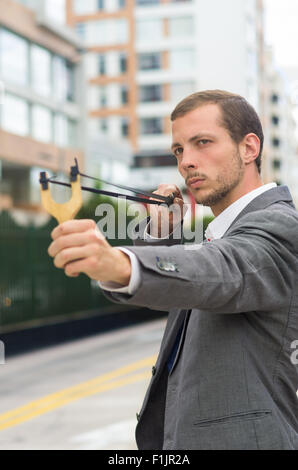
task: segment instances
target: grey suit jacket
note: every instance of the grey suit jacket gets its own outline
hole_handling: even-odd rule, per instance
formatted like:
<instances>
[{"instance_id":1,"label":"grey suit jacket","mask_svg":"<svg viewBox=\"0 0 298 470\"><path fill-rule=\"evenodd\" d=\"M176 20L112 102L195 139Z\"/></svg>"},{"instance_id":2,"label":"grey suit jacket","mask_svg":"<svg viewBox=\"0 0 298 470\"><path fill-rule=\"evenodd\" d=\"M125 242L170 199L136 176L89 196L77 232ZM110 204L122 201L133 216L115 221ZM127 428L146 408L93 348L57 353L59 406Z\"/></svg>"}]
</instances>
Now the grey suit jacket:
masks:
<instances>
[{"instance_id":1,"label":"grey suit jacket","mask_svg":"<svg viewBox=\"0 0 298 470\"><path fill-rule=\"evenodd\" d=\"M221 239L203 244L200 249L188 250L182 245L173 245L174 241L168 241L173 246L147 246L140 241L143 246L129 247L139 259L141 266L142 283L134 296L105 292L112 301L170 311L156 366L139 416L136 438L139 449L298 449L298 369L293 342L298 339L298 215L287 187L281 186L270 190L255 198L240 214ZM168 373L167 362L181 324L183 329L173 368Z\"/></svg>"}]
</instances>

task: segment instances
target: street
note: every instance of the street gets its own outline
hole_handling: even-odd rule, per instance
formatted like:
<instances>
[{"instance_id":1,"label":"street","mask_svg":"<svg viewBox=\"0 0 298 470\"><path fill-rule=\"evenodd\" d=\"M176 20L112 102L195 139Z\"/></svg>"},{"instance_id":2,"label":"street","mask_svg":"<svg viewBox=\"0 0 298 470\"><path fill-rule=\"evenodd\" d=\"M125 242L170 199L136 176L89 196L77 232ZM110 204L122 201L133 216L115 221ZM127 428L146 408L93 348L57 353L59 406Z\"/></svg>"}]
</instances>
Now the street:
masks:
<instances>
[{"instance_id":1,"label":"street","mask_svg":"<svg viewBox=\"0 0 298 470\"><path fill-rule=\"evenodd\" d=\"M165 324L164 319L90 337L65 344L9 358L4 365L0 365L1 380L0 393L0 450L53 450L106 449L111 450L136 449L134 434L136 423L136 414L140 409L146 389L151 377L151 371L157 356Z\"/></svg>"}]
</instances>

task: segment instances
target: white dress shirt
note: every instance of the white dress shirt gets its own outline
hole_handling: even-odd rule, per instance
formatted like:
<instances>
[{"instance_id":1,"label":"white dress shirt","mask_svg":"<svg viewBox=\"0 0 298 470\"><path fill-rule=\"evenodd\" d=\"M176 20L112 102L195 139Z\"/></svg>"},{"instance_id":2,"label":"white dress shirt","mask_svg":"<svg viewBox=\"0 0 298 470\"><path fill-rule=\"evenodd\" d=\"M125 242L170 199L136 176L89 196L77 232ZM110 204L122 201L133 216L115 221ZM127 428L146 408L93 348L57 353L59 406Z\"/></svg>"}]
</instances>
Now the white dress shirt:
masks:
<instances>
[{"instance_id":1,"label":"white dress shirt","mask_svg":"<svg viewBox=\"0 0 298 470\"><path fill-rule=\"evenodd\" d=\"M229 206L214 219L208 226L205 232L205 236L208 241L221 238L228 229L232 223L244 208L254 199L261 194L277 186L276 183L269 183L258 188L244 195ZM120 247L120 249L130 257L131 263L131 276L129 284L123 287L119 287L119 284L112 282L99 282L99 286L103 289L108 291L133 295L137 290L141 282L140 264L135 254L128 249ZM156 239L148 234L148 225L146 226L144 239Z\"/></svg>"}]
</instances>

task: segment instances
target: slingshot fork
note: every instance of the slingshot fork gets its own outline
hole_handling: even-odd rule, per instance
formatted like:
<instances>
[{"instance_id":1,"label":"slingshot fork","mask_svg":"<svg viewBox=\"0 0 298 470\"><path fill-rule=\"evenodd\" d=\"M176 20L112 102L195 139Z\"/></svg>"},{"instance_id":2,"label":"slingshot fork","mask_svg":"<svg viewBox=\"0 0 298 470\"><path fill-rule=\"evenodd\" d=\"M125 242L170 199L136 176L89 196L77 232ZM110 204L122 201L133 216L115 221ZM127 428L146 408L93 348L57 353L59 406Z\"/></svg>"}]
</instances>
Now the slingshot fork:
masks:
<instances>
[{"instance_id":1,"label":"slingshot fork","mask_svg":"<svg viewBox=\"0 0 298 470\"><path fill-rule=\"evenodd\" d=\"M46 172L40 172L41 196L42 204L49 214L50 214L57 219L59 225L60 224L68 220L73 219L81 207L82 205L82 195L80 181L80 177L79 170L77 165L71 167L70 176L70 180L72 191L72 196L69 201L61 204L54 201L52 198L49 187L49 181L48 176Z\"/></svg>"}]
</instances>

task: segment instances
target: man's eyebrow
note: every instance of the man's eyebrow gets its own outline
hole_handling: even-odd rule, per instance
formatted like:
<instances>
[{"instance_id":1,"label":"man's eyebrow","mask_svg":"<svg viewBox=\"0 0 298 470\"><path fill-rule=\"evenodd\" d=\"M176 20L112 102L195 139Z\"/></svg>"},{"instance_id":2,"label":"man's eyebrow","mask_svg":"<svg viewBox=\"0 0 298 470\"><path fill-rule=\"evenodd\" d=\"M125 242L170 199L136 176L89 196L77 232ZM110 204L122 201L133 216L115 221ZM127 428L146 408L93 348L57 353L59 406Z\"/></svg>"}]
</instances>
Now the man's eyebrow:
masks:
<instances>
[{"instance_id":1,"label":"man's eyebrow","mask_svg":"<svg viewBox=\"0 0 298 470\"><path fill-rule=\"evenodd\" d=\"M213 140L216 136L214 134L208 133L200 133L192 137L188 140L189 143L193 143L195 141L199 139L206 138L213 138ZM180 147L181 145L180 143L176 142L172 144L171 148L172 150L177 147Z\"/></svg>"},{"instance_id":2,"label":"man's eyebrow","mask_svg":"<svg viewBox=\"0 0 298 470\"><path fill-rule=\"evenodd\" d=\"M175 144L174 142L171 146L171 150L172 150L177 147L181 146L177 141Z\"/></svg>"},{"instance_id":3,"label":"man's eyebrow","mask_svg":"<svg viewBox=\"0 0 298 470\"><path fill-rule=\"evenodd\" d=\"M195 141L199 139L206 138L213 138L214 140L215 136L216 135L207 132L205 133L200 133L192 137L188 140L189 143L193 143Z\"/></svg>"}]
</instances>

